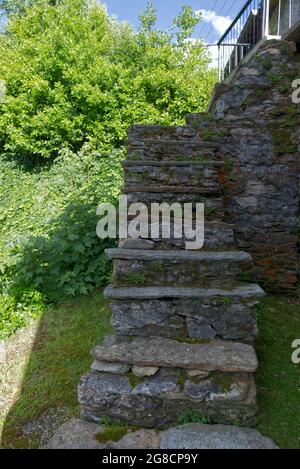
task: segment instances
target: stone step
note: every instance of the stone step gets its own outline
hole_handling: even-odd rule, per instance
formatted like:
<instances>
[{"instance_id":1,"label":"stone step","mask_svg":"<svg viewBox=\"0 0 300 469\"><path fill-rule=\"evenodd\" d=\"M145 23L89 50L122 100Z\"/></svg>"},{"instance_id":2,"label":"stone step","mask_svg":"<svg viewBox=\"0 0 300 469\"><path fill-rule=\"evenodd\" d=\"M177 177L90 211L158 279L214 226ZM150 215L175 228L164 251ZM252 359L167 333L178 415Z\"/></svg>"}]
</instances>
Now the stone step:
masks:
<instances>
[{"instance_id":1,"label":"stone step","mask_svg":"<svg viewBox=\"0 0 300 469\"><path fill-rule=\"evenodd\" d=\"M252 346L247 344L236 342L216 340L206 341L202 343L187 343L166 338L159 337L155 338L124 338L115 336L111 336L106 338L102 344L95 347L92 353L94 359L101 362L120 363L131 365L131 366L169 368L182 368L186 370L196 370L212 372L214 371L255 373L257 367L257 360L255 352Z\"/></svg>"},{"instance_id":2,"label":"stone step","mask_svg":"<svg viewBox=\"0 0 300 469\"><path fill-rule=\"evenodd\" d=\"M188 162L183 165L170 164L166 165L160 162L158 164L146 165L141 164L129 166L125 164L125 186L127 191L131 188L138 188L151 187L151 191L157 192L157 188L166 186L170 188L174 187L183 189L187 188L196 188L198 193L213 193L220 192L219 175L219 169L222 165L211 162L207 165L205 162L195 165L190 165Z\"/></svg>"},{"instance_id":3,"label":"stone step","mask_svg":"<svg viewBox=\"0 0 300 469\"><path fill-rule=\"evenodd\" d=\"M113 285L117 287L133 286L137 285L147 287L151 287L163 285L168 286L189 287L191 284L194 287L226 287L230 288L240 275L241 278L252 270L252 261L251 256L243 252L222 252L175 250L138 250L119 248L121 249L109 249L105 251L108 257L115 260L114 267Z\"/></svg>"},{"instance_id":4,"label":"stone step","mask_svg":"<svg viewBox=\"0 0 300 469\"><path fill-rule=\"evenodd\" d=\"M105 252L110 259L124 259L128 260L153 261L163 261L168 263L187 262L202 262L213 263L230 261L231 262L248 262L252 260L250 254L242 251L220 251L216 252L212 251L201 252L184 250L172 251L158 250L154 251L150 250L139 250L119 248L113 248L111 249L106 249Z\"/></svg>"},{"instance_id":5,"label":"stone step","mask_svg":"<svg viewBox=\"0 0 300 469\"><path fill-rule=\"evenodd\" d=\"M172 125L174 126L158 125L136 124L131 126L128 132L128 138L134 140L142 140L150 138L154 138L158 139L165 138L170 138L174 139L183 138L193 138L197 135L196 132L187 125L178 126Z\"/></svg>"},{"instance_id":6,"label":"stone step","mask_svg":"<svg viewBox=\"0 0 300 469\"><path fill-rule=\"evenodd\" d=\"M127 375L121 375L97 372L88 373L81 379L78 389L78 395L81 408L81 418L95 422L101 422L104 416L111 422L123 422L130 425L149 428L163 428L171 424L175 424L188 412L192 414L205 417L215 423L228 424L233 424L241 426L254 426L256 422L257 403L255 386L253 376L248 373L211 373L207 379L201 380L185 377L184 370L166 369L161 369L157 375L137 381L131 378L131 372ZM145 348L143 354L147 353Z\"/></svg>"},{"instance_id":7,"label":"stone step","mask_svg":"<svg viewBox=\"0 0 300 469\"><path fill-rule=\"evenodd\" d=\"M246 344L214 340L197 343L186 343L164 338L124 338L115 336L106 338L104 342L96 347L92 353L95 360L94 368L101 370L101 364L107 364L105 369L116 370L116 372L93 371L82 377L78 390L79 401L81 405L81 416L87 420L99 421L104 415L113 421L119 420L135 425L158 428L176 422L184 412L190 411L209 418L216 423L238 423L242 425L254 425L257 408L255 387L253 375L257 367L257 360L253 348ZM121 364L126 366L126 373L119 372ZM136 374L137 368L139 372L139 379ZM150 368L152 376L147 372Z\"/></svg>"},{"instance_id":8,"label":"stone step","mask_svg":"<svg viewBox=\"0 0 300 469\"><path fill-rule=\"evenodd\" d=\"M128 185L123 188L123 194L136 193L163 193L168 192L174 194L185 194L214 195L220 193L221 189L220 185L210 179L206 181L203 181L200 187L196 186L184 186L184 183L178 185L156 185L155 181L153 181L153 185L148 185L143 182L139 183L136 185L133 184L133 181Z\"/></svg>"},{"instance_id":9,"label":"stone step","mask_svg":"<svg viewBox=\"0 0 300 469\"><path fill-rule=\"evenodd\" d=\"M268 438L263 436L255 430L251 428L240 428L228 425L214 425L195 423L191 423L170 428L165 431L160 432L156 430L141 428L137 430L127 429L127 433L117 441L113 441L99 442L99 435L105 432L105 426L77 419L73 419L64 423L41 449L116 449L120 450L129 449L133 450L142 449L148 450L151 449L209 449L276 449L278 448L273 441Z\"/></svg>"},{"instance_id":10,"label":"stone step","mask_svg":"<svg viewBox=\"0 0 300 469\"><path fill-rule=\"evenodd\" d=\"M136 239L130 238L121 240L119 246L126 249L150 249L161 250L186 249L186 242L189 241L183 233L182 239L174 238L174 223L171 218L170 224L171 236L167 238L151 238L151 227L148 225L148 235L146 238L141 232L141 239ZM228 250L232 249L234 238L232 225L219 222L205 222L204 231L204 243L203 250L214 249L220 249L224 248ZM160 223L160 231L161 229L162 222ZM151 220L149 222L150 225Z\"/></svg>"},{"instance_id":11,"label":"stone step","mask_svg":"<svg viewBox=\"0 0 300 469\"><path fill-rule=\"evenodd\" d=\"M195 169L205 167L217 167L215 168L223 167L225 163L224 161L216 160L210 160L188 161L190 160L184 161L180 161L176 160L172 161L159 161L155 160L151 161L141 161L131 160L127 159L122 162L122 166L126 168L129 167L145 167L152 166L160 168L173 166L177 167L194 166Z\"/></svg>"},{"instance_id":12,"label":"stone step","mask_svg":"<svg viewBox=\"0 0 300 469\"><path fill-rule=\"evenodd\" d=\"M212 117L210 114L206 113L190 113L186 115L186 118L187 126L192 128L194 133L196 133L198 128L204 128L216 125L217 119ZM224 125L224 120L223 120L219 122L223 125Z\"/></svg>"},{"instance_id":13,"label":"stone step","mask_svg":"<svg viewBox=\"0 0 300 469\"><path fill-rule=\"evenodd\" d=\"M206 288L166 287L150 287L144 288L133 287L115 288L111 286L106 287L104 291L105 297L109 299L125 300L130 299L151 300L149 299L180 298L201 298L205 299L215 297L219 297L232 299L236 298L240 299L255 298L264 296L264 292L257 284L245 284L231 289L213 288Z\"/></svg>"},{"instance_id":14,"label":"stone step","mask_svg":"<svg viewBox=\"0 0 300 469\"><path fill-rule=\"evenodd\" d=\"M160 446L160 449L176 449L181 450L182 448L187 449L248 449L278 449L274 442L269 438L262 435L252 428L239 428L235 426L225 425L208 425L196 423L190 423L174 428L169 429L163 433Z\"/></svg>"},{"instance_id":15,"label":"stone step","mask_svg":"<svg viewBox=\"0 0 300 469\"><path fill-rule=\"evenodd\" d=\"M193 161L203 161L203 159L220 159L219 151L220 145L212 142L208 142L199 139L195 140L187 139L176 140L172 139L146 139L142 141L133 141L129 140L127 143L127 159L129 160L144 161L142 160L151 161L184 161L188 160Z\"/></svg>"},{"instance_id":16,"label":"stone step","mask_svg":"<svg viewBox=\"0 0 300 469\"><path fill-rule=\"evenodd\" d=\"M131 299L111 300L112 324L117 334L131 336L149 337L158 336L179 339L187 338L198 339L219 339L252 343L257 336L256 309L257 300L254 296L245 298L237 297L231 298L219 296L206 297L186 298Z\"/></svg>"},{"instance_id":17,"label":"stone step","mask_svg":"<svg viewBox=\"0 0 300 469\"><path fill-rule=\"evenodd\" d=\"M152 203L166 203L170 205L174 203L178 203L182 204L187 203L192 203L194 207L196 203L204 203L205 209L205 221L210 222L221 222L224 217L224 203L223 198L218 195L200 194L193 192L184 192L180 193L168 192L165 187L163 192L130 192L127 194L128 204L139 203L145 204L148 208L149 211Z\"/></svg>"}]
</instances>

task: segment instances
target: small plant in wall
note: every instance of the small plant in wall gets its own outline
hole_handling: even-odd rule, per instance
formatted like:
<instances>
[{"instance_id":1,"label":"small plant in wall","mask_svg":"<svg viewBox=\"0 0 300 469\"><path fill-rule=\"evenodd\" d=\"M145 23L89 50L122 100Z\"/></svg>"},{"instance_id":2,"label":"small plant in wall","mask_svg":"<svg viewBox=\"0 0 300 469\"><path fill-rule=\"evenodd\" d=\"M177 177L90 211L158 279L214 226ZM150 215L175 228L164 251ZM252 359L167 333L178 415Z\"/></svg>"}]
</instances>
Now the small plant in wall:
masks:
<instances>
[{"instance_id":1,"label":"small plant in wall","mask_svg":"<svg viewBox=\"0 0 300 469\"><path fill-rule=\"evenodd\" d=\"M221 302L223 306L229 306L232 302L231 298L227 297L222 297Z\"/></svg>"},{"instance_id":2,"label":"small plant in wall","mask_svg":"<svg viewBox=\"0 0 300 469\"><path fill-rule=\"evenodd\" d=\"M212 423L210 417L202 414L196 411L190 410L183 410L178 416L177 421L178 425L182 425L190 423L195 423L210 424Z\"/></svg>"}]
</instances>

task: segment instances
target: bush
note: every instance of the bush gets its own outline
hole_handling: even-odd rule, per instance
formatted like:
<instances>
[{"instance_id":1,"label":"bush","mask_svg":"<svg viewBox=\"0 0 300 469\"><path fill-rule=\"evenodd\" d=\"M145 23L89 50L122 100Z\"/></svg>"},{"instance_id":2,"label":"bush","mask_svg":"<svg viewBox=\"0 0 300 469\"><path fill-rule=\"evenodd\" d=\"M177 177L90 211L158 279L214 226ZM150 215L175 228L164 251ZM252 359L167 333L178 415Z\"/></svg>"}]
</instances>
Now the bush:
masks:
<instances>
[{"instance_id":1,"label":"bush","mask_svg":"<svg viewBox=\"0 0 300 469\"><path fill-rule=\"evenodd\" d=\"M214 70L207 68L210 60L200 40L196 49L186 40L200 20L191 9L185 6L169 32L155 31L156 14L150 4L145 13L140 16L141 26L137 33L128 23L119 23L108 15L103 5L95 0L65 0L57 2L38 0L19 14L10 16L6 32L0 38L0 79L6 82L6 102L0 104L0 151L27 160L56 157L63 146L67 145L75 152L79 151L84 143L91 142L102 150L122 146L129 126L134 123L181 124L186 113L205 110L216 76Z\"/></svg>"},{"instance_id":2,"label":"bush","mask_svg":"<svg viewBox=\"0 0 300 469\"><path fill-rule=\"evenodd\" d=\"M6 94L0 103L0 198L3 209L0 215L0 327L6 335L25 324L27 319L37 314L48 301L57 302L65 296L87 294L95 287L107 282L111 273L111 265L104 253L104 249L112 245L112 241L98 239L96 235L96 208L98 204L108 202L117 203L123 176L121 161L124 156L124 142L128 128L132 123L181 124L187 112L204 110L216 77L215 71L208 67L210 60L200 40L197 49L187 40L199 20L190 7L184 7L167 33L155 29L156 13L151 4L140 17L141 26L137 32L127 23L119 23L107 14L104 6L95 0L0 0L0 8L8 13L8 22L4 34L0 34L0 81L4 81Z\"/></svg>"},{"instance_id":3,"label":"bush","mask_svg":"<svg viewBox=\"0 0 300 469\"><path fill-rule=\"evenodd\" d=\"M18 293L10 294L0 294L0 340L1 340L9 336L18 329L26 325L29 319L38 317L42 310L43 310L44 304L41 293L33 289L28 289Z\"/></svg>"},{"instance_id":4,"label":"bush","mask_svg":"<svg viewBox=\"0 0 300 469\"><path fill-rule=\"evenodd\" d=\"M35 183L34 197L37 188L44 191L39 204L51 201L52 218L47 209L42 211L37 207L37 218L33 221L35 225L40 224L40 228L32 235L24 236L26 223L32 223L27 213L13 214L20 219L24 219L25 225L13 226L13 237L10 243L9 255L2 266L3 278L11 289L32 288L37 289L47 300L56 301L65 296L87 294L97 286L106 283L110 275L111 265L104 253L104 249L113 245L114 241L97 239L96 230L97 219L96 210L99 201L117 203L122 177L120 162L123 156L122 151L115 151L112 155L100 154L88 144L77 154L67 149L62 150L59 157L50 169L41 173ZM21 213L24 206L21 198L19 208ZM33 182L29 178L28 187ZM9 207L3 217L10 211ZM43 220L37 220L41 215ZM13 183L13 171L11 175Z\"/></svg>"}]
</instances>

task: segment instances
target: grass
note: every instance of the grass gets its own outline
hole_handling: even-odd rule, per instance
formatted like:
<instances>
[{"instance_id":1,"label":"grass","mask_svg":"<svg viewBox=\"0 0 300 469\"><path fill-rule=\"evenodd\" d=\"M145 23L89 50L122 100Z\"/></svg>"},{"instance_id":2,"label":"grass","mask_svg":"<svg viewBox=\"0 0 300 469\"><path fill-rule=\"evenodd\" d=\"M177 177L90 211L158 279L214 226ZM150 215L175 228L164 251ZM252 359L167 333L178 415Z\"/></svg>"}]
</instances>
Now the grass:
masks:
<instances>
[{"instance_id":1,"label":"grass","mask_svg":"<svg viewBox=\"0 0 300 469\"><path fill-rule=\"evenodd\" d=\"M256 349L260 366L257 374L256 381L258 390L259 410L259 419L258 428L262 433L271 437L282 448L300 448L300 365L294 365L291 360L293 350L291 346L293 340L300 338L300 300L284 297L268 296L262 302L260 307L258 324L260 332L260 336L256 344Z\"/></svg>"},{"instance_id":2,"label":"grass","mask_svg":"<svg viewBox=\"0 0 300 469\"><path fill-rule=\"evenodd\" d=\"M37 329L32 351L25 352L30 356L19 397L13 406L10 401L10 410L3 429L3 447L22 448L38 447L40 439L40 434L23 435L22 428L25 423L39 418L44 412L54 408L68 408L70 415L78 415L78 407L76 390L80 377L89 369L91 362L90 349L106 335L111 333L109 322L110 312L99 290L91 295L67 302L55 309L51 309L44 314ZM300 337L300 300L286 297L268 296L262 300L258 315L260 332L256 345L260 365L256 378L259 403L258 430L270 437L282 448L300 448L300 416L298 411L300 404L300 366L292 365L291 358L292 351L291 342ZM21 375L16 363L11 363L9 373ZM114 428L109 428L109 433L114 432ZM117 427L115 433L120 434ZM24 361L22 367L27 366ZM18 352L22 355L22 350Z\"/></svg>"},{"instance_id":3,"label":"grass","mask_svg":"<svg viewBox=\"0 0 300 469\"><path fill-rule=\"evenodd\" d=\"M110 319L110 312L100 290L98 290L89 296L71 300L55 308L47 310L41 319L37 329L31 352L27 349L26 353L30 355L19 398L11 407L5 422L5 412L2 416L3 434L2 443L3 447L34 447L38 444L39 436L34 434L24 438L22 426L29 421L37 419L47 410L55 408L68 408L71 415L78 415L77 386L80 378L90 367L92 359L90 353L93 346L111 332ZM8 364L13 374L22 372L18 369L18 363L12 362ZM0 395L4 391L0 389ZM2 383L3 388L6 383Z\"/></svg>"}]
</instances>

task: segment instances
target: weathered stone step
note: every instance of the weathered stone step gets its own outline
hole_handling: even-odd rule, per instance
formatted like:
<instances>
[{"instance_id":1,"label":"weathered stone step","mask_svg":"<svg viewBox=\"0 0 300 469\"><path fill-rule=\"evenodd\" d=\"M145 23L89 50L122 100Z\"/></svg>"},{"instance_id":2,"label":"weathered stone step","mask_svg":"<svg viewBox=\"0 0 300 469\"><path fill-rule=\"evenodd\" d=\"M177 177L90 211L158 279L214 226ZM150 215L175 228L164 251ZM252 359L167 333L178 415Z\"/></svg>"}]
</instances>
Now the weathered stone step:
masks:
<instances>
[{"instance_id":1,"label":"weathered stone step","mask_svg":"<svg viewBox=\"0 0 300 469\"><path fill-rule=\"evenodd\" d=\"M148 139L140 142L136 141L127 141L127 159L139 161L147 160L168 161L184 161L188 160L195 161L203 161L203 159L219 159L218 151L220 146L212 142L207 142L203 140L191 140L187 139L183 140L176 140Z\"/></svg>"},{"instance_id":2,"label":"weathered stone step","mask_svg":"<svg viewBox=\"0 0 300 469\"><path fill-rule=\"evenodd\" d=\"M248 284L241 286L233 287L232 289L210 288L202 288L154 287L140 288L136 287L124 288L115 288L111 286L106 287L103 294L109 299L143 299L147 300L152 299L175 298L209 298L213 297L234 298L238 298L242 299L265 296L263 291L257 284Z\"/></svg>"},{"instance_id":3,"label":"weathered stone step","mask_svg":"<svg viewBox=\"0 0 300 469\"><path fill-rule=\"evenodd\" d=\"M215 184L209 180L208 182L204 184L202 183L201 187L184 187L184 185L179 186L173 185L175 186L166 186L168 185L157 186L153 183L155 185L146 185L143 183L140 185L128 185L123 188L123 194L134 193L146 193L144 192L153 193L160 193L169 192L173 194L181 194L183 193L205 195L213 194L214 195L220 193L220 186Z\"/></svg>"},{"instance_id":4,"label":"weathered stone step","mask_svg":"<svg viewBox=\"0 0 300 469\"><path fill-rule=\"evenodd\" d=\"M78 395L81 406L81 417L87 420L98 422L102 420L104 416L111 421L121 421L128 424L151 428L161 428L171 424L176 424L180 418L188 412L210 418L212 422L218 423L251 426L255 425L257 408L255 386L253 376L248 373L211 373L207 379L200 380L186 377L183 370L167 369L161 369L157 375L138 381L130 379L133 374L123 375L94 372L87 374L81 379L78 390Z\"/></svg>"},{"instance_id":5,"label":"weathered stone step","mask_svg":"<svg viewBox=\"0 0 300 469\"><path fill-rule=\"evenodd\" d=\"M153 166L161 168L164 167L168 167L172 166L181 167L189 166L200 167L223 167L225 163L224 161L213 160L193 161L185 160L187 161L175 161L177 160L171 161L158 161L156 160L150 161L123 160L122 165L124 167L142 167Z\"/></svg>"},{"instance_id":6,"label":"weathered stone step","mask_svg":"<svg viewBox=\"0 0 300 469\"><path fill-rule=\"evenodd\" d=\"M197 136L196 132L187 125L178 126L172 125L174 126L158 125L154 124L150 125L144 124L134 124L128 131L128 138L133 139L143 140L149 138L155 138L159 139L164 138L171 138L175 139L180 138L193 138Z\"/></svg>"},{"instance_id":7,"label":"weathered stone step","mask_svg":"<svg viewBox=\"0 0 300 469\"><path fill-rule=\"evenodd\" d=\"M205 207L205 221L216 222L222 222L224 215L224 205L223 198L213 194L200 194L193 192L188 193L187 191L181 193L167 192L165 187L163 192L130 192L127 194L128 200L128 204L139 203L145 204L148 208L149 211L152 203L166 203L170 205L174 203L191 203L195 205L197 203L204 203Z\"/></svg>"},{"instance_id":8,"label":"weathered stone step","mask_svg":"<svg viewBox=\"0 0 300 469\"><path fill-rule=\"evenodd\" d=\"M168 430L160 432L153 429L147 429L141 428L137 430L128 429L126 434L117 441L108 441L100 443L98 438L101 433L105 432L105 425L101 425L77 419L73 419L64 423L41 449L116 449L120 450L129 449L133 450L142 449L148 450L151 449L214 449L278 449L272 440L263 436L255 430L251 428L239 428L234 426L224 425L213 425L196 423L192 423L170 428Z\"/></svg>"},{"instance_id":9,"label":"weathered stone step","mask_svg":"<svg viewBox=\"0 0 300 469\"><path fill-rule=\"evenodd\" d=\"M192 191L198 193L215 193L220 192L219 175L218 169L220 165L202 163L195 166L187 163L184 165L165 165L160 163L157 165L147 165L125 166L125 184L126 190L133 189L144 192L146 187L151 187L150 192L165 191L167 186L172 191L173 186L176 187L176 191L184 192L188 186L188 191Z\"/></svg>"},{"instance_id":10,"label":"weathered stone step","mask_svg":"<svg viewBox=\"0 0 300 469\"><path fill-rule=\"evenodd\" d=\"M119 246L126 249L148 249L163 250L186 249L186 242L191 240L186 238L185 233L181 239L174 238L174 223L171 218L170 222L171 228L171 236L167 238L152 238L150 225L148 228L148 236L144 237L142 232L141 235L141 239L136 239L130 238L121 240ZM204 243L203 250L226 248L228 251L232 249L234 239L232 225L219 222L206 222L204 228ZM160 231L162 224L160 221ZM151 218L148 223L151 224Z\"/></svg>"},{"instance_id":11,"label":"weathered stone step","mask_svg":"<svg viewBox=\"0 0 300 469\"><path fill-rule=\"evenodd\" d=\"M208 127L216 125L217 119L213 118L211 114L205 113L190 113L185 116L187 117L186 118L187 126L192 128L195 133L197 132L197 129L202 128ZM224 125L224 120L223 120L219 122L223 125Z\"/></svg>"},{"instance_id":12,"label":"weathered stone step","mask_svg":"<svg viewBox=\"0 0 300 469\"><path fill-rule=\"evenodd\" d=\"M192 423L169 429L163 433L160 446L160 449L176 449L181 450L182 448L187 449L245 449L279 449L272 440L263 436L255 430L250 428L239 428L235 426L223 425L208 425L196 423Z\"/></svg>"},{"instance_id":13,"label":"weathered stone step","mask_svg":"<svg viewBox=\"0 0 300 469\"><path fill-rule=\"evenodd\" d=\"M207 341L203 343L187 343L160 337L156 338L124 338L113 336L106 338L102 344L95 347L92 353L94 359L103 362L124 363L134 366L141 366L175 368L182 368L188 370L235 372L241 372L252 373L256 371L257 367L257 360L255 352L251 345L235 342L216 340Z\"/></svg>"},{"instance_id":14,"label":"weathered stone step","mask_svg":"<svg viewBox=\"0 0 300 469\"><path fill-rule=\"evenodd\" d=\"M151 287L163 285L168 286L189 287L191 284L194 287L230 287L237 279L238 275L244 274L250 272L252 267L252 263L251 256L243 252L212 252L177 250L167 250L159 251L124 249L109 249L105 252L110 258L115 260L114 265L113 285L119 287L140 285Z\"/></svg>"},{"instance_id":15,"label":"weathered stone step","mask_svg":"<svg viewBox=\"0 0 300 469\"><path fill-rule=\"evenodd\" d=\"M241 251L222 252L222 251L215 252L203 251L199 252L195 251L172 251L158 250L154 251L150 250L139 250L118 248L104 250L109 258L114 259L139 260L142 261L165 261L169 263L186 262L190 261L193 262L205 262L210 263L231 261L232 262L247 262L251 261L251 257L248 253Z\"/></svg>"},{"instance_id":16,"label":"weathered stone step","mask_svg":"<svg viewBox=\"0 0 300 469\"><path fill-rule=\"evenodd\" d=\"M257 335L256 312L255 307L257 303L256 298L248 297L243 299L239 297L230 298L221 296L215 297L211 297L152 299L124 299L111 301L112 317L112 324L116 332L121 335L146 337L159 336L180 339L184 338L203 339L213 339L232 340L252 343Z\"/></svg>"}]
</instances>

